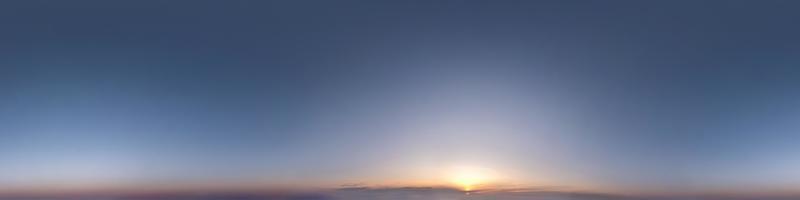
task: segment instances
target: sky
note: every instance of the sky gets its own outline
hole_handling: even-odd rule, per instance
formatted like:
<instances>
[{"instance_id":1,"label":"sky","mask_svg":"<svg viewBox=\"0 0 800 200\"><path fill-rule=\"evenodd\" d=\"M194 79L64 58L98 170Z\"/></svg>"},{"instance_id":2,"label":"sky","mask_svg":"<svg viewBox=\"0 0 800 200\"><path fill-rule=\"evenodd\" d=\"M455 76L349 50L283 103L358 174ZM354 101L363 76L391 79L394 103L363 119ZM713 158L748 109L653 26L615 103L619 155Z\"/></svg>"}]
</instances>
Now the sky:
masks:
<instances>
[{"instance_id":1,"label":"sky","mask_svg":"<svg viewBox=\"0 0 800 200\"><path fill-rule=\"evenodd\" d=\"M792 1L372 1L50 1L0 1L0 187L6 191L25 190L198 187L329 188L348 186L451 186L461 171L480 175L483 183L498 187L548 187L623 193L717 192L722 191L775 192L800 187L800 122L800 44L799 3Z\"/></svg>"}]
</instances>

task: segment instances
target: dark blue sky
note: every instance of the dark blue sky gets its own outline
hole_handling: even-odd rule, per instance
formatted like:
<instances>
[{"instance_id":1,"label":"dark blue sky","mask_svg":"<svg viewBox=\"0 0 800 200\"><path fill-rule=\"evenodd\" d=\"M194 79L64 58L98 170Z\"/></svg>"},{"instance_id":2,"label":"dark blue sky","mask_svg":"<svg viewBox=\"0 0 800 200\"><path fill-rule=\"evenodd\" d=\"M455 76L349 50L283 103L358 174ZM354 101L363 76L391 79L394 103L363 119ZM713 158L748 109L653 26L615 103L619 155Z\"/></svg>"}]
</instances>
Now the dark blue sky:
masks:
<instances>
[{"instance_id":1,"label":"dark blue sky","mask_svg":"<svg viewBox=\"0 0 800 200\"><path fill-rule=\"evenodd\" d=\"M343 184L446 184L446 171L455 165L492 169L501 183L620 191L693 191L741 189L780 190L800 186L799 138L800 65L800 4L793 1L35 1L0 1L0 164L0 187L76 186L207 183L300 187L333 187Z\"/></svg>"}]
</instances>

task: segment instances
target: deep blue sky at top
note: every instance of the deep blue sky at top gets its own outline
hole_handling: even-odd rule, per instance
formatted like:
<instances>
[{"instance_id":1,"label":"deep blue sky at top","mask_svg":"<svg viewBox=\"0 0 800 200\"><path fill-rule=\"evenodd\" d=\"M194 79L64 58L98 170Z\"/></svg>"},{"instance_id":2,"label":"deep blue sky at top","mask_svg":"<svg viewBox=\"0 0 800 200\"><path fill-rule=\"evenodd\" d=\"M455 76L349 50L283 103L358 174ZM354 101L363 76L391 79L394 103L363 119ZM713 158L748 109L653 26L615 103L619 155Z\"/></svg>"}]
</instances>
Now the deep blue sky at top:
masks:
<instances>
[{"instance_id":1,"label":"deep blue sky at top","mask_svg":"<svg viewBox=\"0 0 800 200\"><path fill-rule=\"evenodd\" d=\"M327 183L357 182L362 177L367 180L396 180L413 173L403 169L461 162L488 162L516 171L526 180L550 174L554 184L604 184L625 187L710 188L755 185L781 187L800 184L798 149L800 110L800 25L800 3L792 1L35 1L0 1L0 185L34 185L75 181L135 183L154 181L263 181L276 184L311 180ZM394 167L382 165L390 157Z\"/></svg>"}]
</instances>

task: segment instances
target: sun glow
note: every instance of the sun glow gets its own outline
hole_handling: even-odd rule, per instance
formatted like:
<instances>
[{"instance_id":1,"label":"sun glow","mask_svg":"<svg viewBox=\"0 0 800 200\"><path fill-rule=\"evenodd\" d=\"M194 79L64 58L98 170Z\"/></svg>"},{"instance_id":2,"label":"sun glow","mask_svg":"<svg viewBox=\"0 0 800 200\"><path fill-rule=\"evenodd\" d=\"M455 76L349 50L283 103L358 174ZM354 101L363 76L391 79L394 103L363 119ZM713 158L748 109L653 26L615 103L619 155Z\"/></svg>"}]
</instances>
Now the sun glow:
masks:
<instances>
[{"instance_id":1,"label":"sun glow","mask_svg":"<svg viewBox=\"0 0 800 200\"><path fill-rule=\"evenodd\" d=\"M482 186L491 183L494 179L493 171L484 168L472 167L457 167L451 171L451 182L465 191L472 191L478 189Z\"/></svg>"}]
</instances>

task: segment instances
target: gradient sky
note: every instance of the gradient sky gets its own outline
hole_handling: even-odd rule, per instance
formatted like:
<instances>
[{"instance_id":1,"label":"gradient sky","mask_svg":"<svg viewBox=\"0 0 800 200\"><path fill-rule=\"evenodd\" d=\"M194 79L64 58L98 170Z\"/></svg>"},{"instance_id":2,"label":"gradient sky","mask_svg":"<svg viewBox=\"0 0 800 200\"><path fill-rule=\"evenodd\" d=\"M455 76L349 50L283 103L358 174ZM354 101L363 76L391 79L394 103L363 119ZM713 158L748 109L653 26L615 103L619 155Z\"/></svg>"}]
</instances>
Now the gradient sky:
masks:
<instances>
[{"instance_id":1,"label":"gradient sky","mask_svg":"<svg viewBox=\"0 0 800 200\"><path fill-rule=\"evenodd\" d=\"M0 6L0 188L94 187L144 185L256 185L266 187L336 187L349 184L378 185L445 185L448 171L465 166L490 169L502 184L619 191L779 190L800 187L800 39L800 3L793 1L56 1L1 1Z\"/></svg>"}]
</instances>

